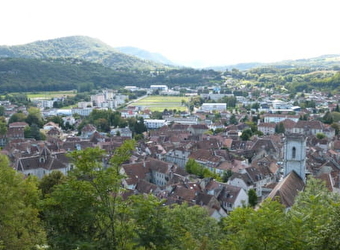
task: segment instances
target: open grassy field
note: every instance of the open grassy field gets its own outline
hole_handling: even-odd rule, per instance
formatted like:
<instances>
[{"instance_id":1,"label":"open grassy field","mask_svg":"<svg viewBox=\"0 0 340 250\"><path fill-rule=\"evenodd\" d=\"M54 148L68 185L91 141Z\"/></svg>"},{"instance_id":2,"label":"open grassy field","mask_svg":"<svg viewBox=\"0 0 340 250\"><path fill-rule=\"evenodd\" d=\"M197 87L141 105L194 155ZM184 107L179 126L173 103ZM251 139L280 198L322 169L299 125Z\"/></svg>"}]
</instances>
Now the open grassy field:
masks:
<instances>
[{"instance_id":1,"label":"open grassy field","mask_svg":"<svg viewBox=\"0 0 340 250\"><path fill-rule=\"evenodd\" d=\"M31 99L38 98L42 98L47 99L56 98L64 96L74 96L76 95L76 91L72 90L74 91L60 91L42 92L31 92L27 93L27 97Z\"/></svg>"},{"instance_id":2,"label":"open grassy field","mask_svg":"<svg viewBox=\"0 0 340 250\"><path fill-rule=\"evenodd\" d=\"M187 103L190 99L190 97L167 96L147 96L147 97L137 101L131 104L131 106L142 106L151 110L152 111L162 111L165 109L172 110L174 109L182 111L187 111L187 107L182 105L182 100L186 101Z\"/></svg>"},{"instance_id":3,"label":"open grassy field","mask_svg":"<svg viewBox=\"0 0 340 250\"><path fill-rule=\"evenodd\" d=\"M32 92L14 93L10 93L7 95L23 94L27 95L28 98L33 99L49 99L61 97L66 96L75 96L77 92L74 90L70 90L72 91L57 91L39 92Z\"/></svg>"}]
</instances>

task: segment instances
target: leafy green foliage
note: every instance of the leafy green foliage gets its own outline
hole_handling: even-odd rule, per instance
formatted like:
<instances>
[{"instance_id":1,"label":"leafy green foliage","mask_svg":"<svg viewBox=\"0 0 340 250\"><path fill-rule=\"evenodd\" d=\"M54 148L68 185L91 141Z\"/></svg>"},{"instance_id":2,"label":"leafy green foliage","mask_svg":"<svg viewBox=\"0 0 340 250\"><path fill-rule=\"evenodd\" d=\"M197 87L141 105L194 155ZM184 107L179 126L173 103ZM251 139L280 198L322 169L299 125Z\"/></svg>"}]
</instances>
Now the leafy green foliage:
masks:
<instances>
[{"instance_id":1,"label":"leafy green foliage","mask_svg":"<svg viewBox=\"0 0 340 250\"><path fill-rule=\"evenodd\" d=\"M239 208L232 212L229 216L225 218L223 222L226 234L225 248L228 249L283 249L289 242L289 234L287 234L287 222L285 219L285 215L284 208L279 203L267 201L261 205L261 207L256 211L251 208Z\"/></svg>"},{"instance_id":2,"label":"leafy green foliage","mask_svg":"<svg viewBox=\"0 0 340 250\"><path fill-rule=\"evenodd\" d=\"M240 134L240 138L244 141L246 141L250 139L253 135L253 133L251 129L249 128L244 130L243 129L241 136Z\"/></svg>"},{"instance_id":3,"label":"leafy green foliage","mask_svg":"<svg viewBox=\"0 0 340 250\"><path fill-rule=\"evenodd\" d=\"M37 245L43 245L45 242L45 234L39 218L39 210L37 206L39 199L39 192L37 188L37 181L33 178L28 178L24 179L24 177L11 168L9 167L9 163L5 155L0 155L0 218L0 248L12 250L20 249L27 250L33 249Z\"/></svg>"},{"instance_id":4,"label":"leafy green foliage","mask_svg":"<svg viewBox=\"0 0 340 250\"><path fill-rule=\"evenodd\" d=\"M336 234L339 229L340 222L339 217L339 195L328 191L322 181L310 178L307 183L306 189L297 196L295 203L290 210L285 211L285 208L276 201L266 200L255 210L251 208L239 208L235 210L227 217L223 221L223 225L226 236L222 244L223 248L234 249L320 249L339 249L340 243Z\"/></svg>"},{"instance_id":5,"label":"leafy green foliage","mask_svg":"<svg viewBox=\"0 0 340 250\"><path fill-rule=\"evenodd\" d=\"M252 207L254 208L257 204L258 202L258 198L255 190L254 189L250 189L248 192L248 204Z\"/></svg>"},{"instance_id":6,"label":"leafy green foliage","mask_svg":"<svg viewBox=\"0 0 340 250\"><path fill-rule=\"evenodd\" d=\"M285 133L285 128L283 123L281 122L277 124L276 123L275 129L275 133L279 134L284 133Z\"/></svg>"},{"instance_id":7,"label":"leafy green foliage","mask_svg":"<svg viewBox=\"0 0 340 250\"><path fill-rule=\"evenodd\" d=\"M191 158L190 157L185 166L185 168L188 173L196 175L201 178L206 178L211 177L220 180L221 178L218 174L214 173L200 164L195 161L195 160Z\"/></svg>"},{"instance_id":8,"label":"leafy green foliage","mask_svg":"<svg viewBox=\"0 0 340 250\"><path fill-rule=\"evenodd\" d=\"M204 70L184 69L163 69L160 74L155 75L148 71L148 73L141 69L128 67L119 68L111 68L103 66L102 64L90 62L79 59L69 58L47 58L43 59L15 58L3 58L0 62L0 91L4 93L9 92L49 91L68 90L78 90L78 92L87 92L94 89L105 88L109 88L116 89L124 86L128 83L140 87L148 87L152 84L166 84L170 87L178 85L187 86L199 86L205 84L210 81L221 81L219 72Z\"/></svg>"}]
</instances>

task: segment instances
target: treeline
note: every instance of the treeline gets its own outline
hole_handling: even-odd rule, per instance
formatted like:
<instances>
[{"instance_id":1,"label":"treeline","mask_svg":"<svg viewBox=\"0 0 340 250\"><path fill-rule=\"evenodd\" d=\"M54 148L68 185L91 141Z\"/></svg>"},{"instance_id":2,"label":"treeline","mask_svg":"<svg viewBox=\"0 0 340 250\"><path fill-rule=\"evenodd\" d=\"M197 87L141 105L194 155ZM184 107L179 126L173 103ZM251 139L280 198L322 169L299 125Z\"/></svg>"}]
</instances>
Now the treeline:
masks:
<instances>
[{"instance_id":1,"label":"treeline","mask_svg":"<svg viewBox=\"0 0 340 250\"><path fill-rule=\"evenodd\" d=\"M276 201L266 201L255 209L251 207L238 208L219 222L209 216L208 211L201 207L187 204L173 204L150 195L127 195L128 191L123 189L121 185L122 177L120 167L129 157L135 146L134 141L125 141L123 145L116 150L109 162L102 160L107 158L105 152L97 148L91 148L81 151L75 151L69 154L75 167L67 177L56 171L40 180L31 176L26 178L9 167L8 161L4 155L0 155L0 224L0 247L4 249L42 249L48 247L48 249L127 249L172 249L205 249L209 250L224 249L244 250L299 249L340 249L340 241L338 235L340 227L340 195L329 192L321 181L309 178L306 189L299 194L293 207L288 211Z\"/></svg>"},{"instance_id":2,"label":"treeline","mask_svg":"<svg viewBox=\"0 0 340 250\"><path fill-rule=\"evenodd\" d=\"M18 92L41 91L55 91L76 89L80 92L88 91L101 88L111 88L115 89L128 85L134 85L140 87L150 87L151 84L166 84L170 87L177 86L200 86L212 82L221 81L220 73L212 70L198 70L185 68L181 69L163 70L154 72L147 70L124 68L114 69L102 66L103 65L72 58L44 59L21 59L7 58L0 60L0 92Z\"/></svg>"},{"instance_id":3,"label":"treeline","mask_svg":"<svg viewBox=\"0 0 340 250\"><path fill-rule=\"evenodd\" d=\"M248 85L250 86L250 82L259 87L271 88L282 91L282 87L291 93L295 93L305 91L309 92L314 89L326 92L337 92L340 87L339 67L317 69L310 67L282 68L275 66L270 67L262 67L251 69L247 71L240 71L236 69L232 69L231 71L227 70L222 74L225 76L230 76L234 79L249 81Z\"/></svg>"}]
</instances>

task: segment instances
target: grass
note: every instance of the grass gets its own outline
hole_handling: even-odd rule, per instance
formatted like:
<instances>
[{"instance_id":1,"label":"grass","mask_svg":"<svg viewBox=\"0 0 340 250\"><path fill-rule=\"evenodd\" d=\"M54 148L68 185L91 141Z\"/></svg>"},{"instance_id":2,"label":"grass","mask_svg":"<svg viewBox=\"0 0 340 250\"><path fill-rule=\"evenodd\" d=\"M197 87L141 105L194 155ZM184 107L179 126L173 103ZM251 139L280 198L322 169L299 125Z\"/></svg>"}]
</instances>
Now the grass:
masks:
<instances>
[{"instance_id":1,"label":"grass","mask_svg":"<svg viewBox=\"0 0 340 250\"><path fill-rule=\"evenodd\" d=\"M34 92L16 93L9 93L9 95L18 94L26 94L28 98L33 99L49 99L61 97L66 96L74 96L76 95L76 91L74 90L70 90L72 91L57 91L39 92Z\"/></svg>"},{"instance_id":2,"label":"grass","mask_svg":"<svg viewBox=\"0 0 340 250\"><path fill-rule=\"evenodd\" d=\"M190 97L167 96L166 96L147 96L147 97L140 100L131 104L131 105L136 106L142 106L153 111L162 111L165 109L172 110L176 109L177 110L183 111L187 111L187 107L182 105L182 100L186 101L187 103L190 99Z\"/></svg>"}]
</instances>

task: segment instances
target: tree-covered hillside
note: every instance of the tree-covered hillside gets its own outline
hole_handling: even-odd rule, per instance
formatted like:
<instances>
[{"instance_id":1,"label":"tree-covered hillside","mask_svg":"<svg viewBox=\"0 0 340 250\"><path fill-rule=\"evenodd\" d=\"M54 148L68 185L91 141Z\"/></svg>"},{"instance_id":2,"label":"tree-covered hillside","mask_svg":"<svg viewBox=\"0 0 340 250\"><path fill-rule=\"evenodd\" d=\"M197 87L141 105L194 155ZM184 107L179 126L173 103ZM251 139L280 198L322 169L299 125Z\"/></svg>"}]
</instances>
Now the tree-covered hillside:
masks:
<instances>
[{"instance_id":1,"label":"tree-covered hillside","mask_svg":"<svg viewBox=\"0 0 340 250\"><path fill-rule=\"evenodd\" d=\"M71 58L40 59L16 58L4 58L0 60L0 92L52 91L77 89L79 91L89 91L93 89L106 88L118 88L123 86L132 85L143 87L150 87L151 84L166 84L172 87L177 85L184 86L195 86L206 85L213 81L221 81L220 73L210 70L197 70L184 68L180 69L165 69L154 71L123 68L125 69L114 69L102 66L101 64L88 62L83 60Z\"/></svg>"},{"instance_id":2,"label":"tree-covered hillside","mask_svg":"<svg viewBox=\"0 0 340 250\"><path fill-rule=\"evenodd\" d=\"M139 58L124 54L118 51L97 39L83 36L70 36L72 37L67 37L42 41L39 41L23 45L11 46L0 46L0 57L5 58L39 58L43 59L48 58L66 58L71 57L86 60L91 62L100 63L107 67L118 68L124 68L128 67L133 68L144 68L151 69L162 66L162 64L139 59Z\"/></svg>"}]
</instances>

